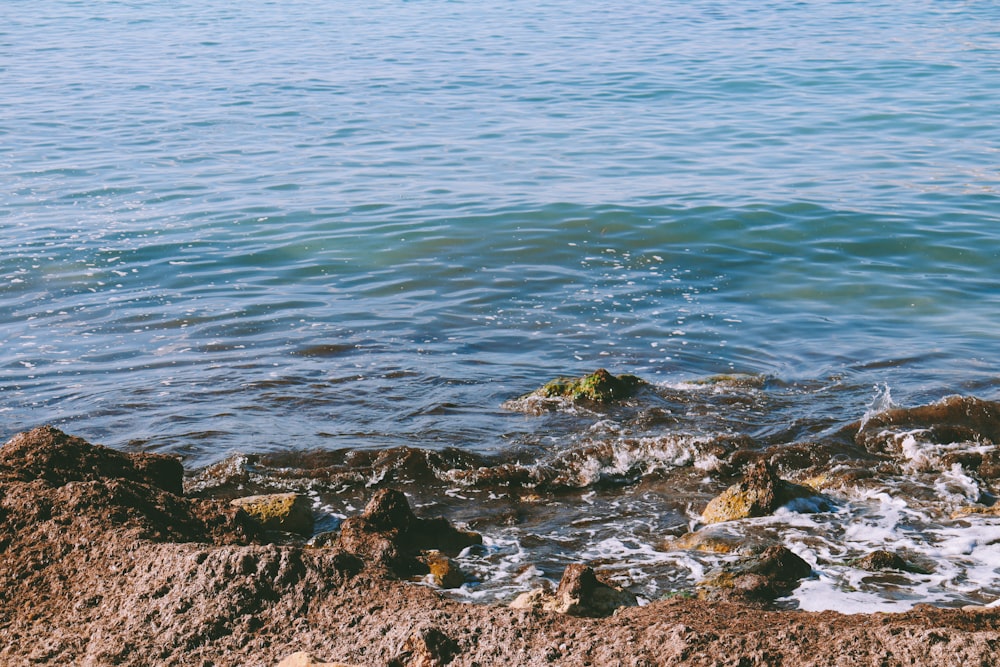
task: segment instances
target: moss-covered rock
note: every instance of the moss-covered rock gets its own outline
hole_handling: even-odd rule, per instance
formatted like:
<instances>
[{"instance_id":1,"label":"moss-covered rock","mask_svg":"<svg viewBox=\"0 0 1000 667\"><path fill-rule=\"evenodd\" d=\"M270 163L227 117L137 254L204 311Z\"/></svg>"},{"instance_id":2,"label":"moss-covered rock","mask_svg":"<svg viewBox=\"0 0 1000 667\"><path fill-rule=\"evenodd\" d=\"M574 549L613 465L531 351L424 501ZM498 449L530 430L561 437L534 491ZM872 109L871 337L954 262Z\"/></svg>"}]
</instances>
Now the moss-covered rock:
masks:
<instances>
[{"instance_id":1,"label":"moss-covered rock","mask_svg":"<svg viewBox=\"0 0 1000 667\"><path fill-rule=\"evenodd\" d=\"M244 497L233 500L231 504L242 509L248 514L261 523L265 530L295 533L306 536L311 536L314 526L311 503L305 495L292 493L279 493Z\"/></svg>"},{"instance_id":2,"label":"moss-covered rock","mask_svg":"<svg viewBox=\"0 0 1000 667\"><path fill-rule=\"evenodd\" d=\"M591 374L578 378L567 378L561 377L553 380L546 384L534 393L544 398L565 398L575 401L583 400L604 403L626 399L635 394L637 390L649 384L637 376L625 374L619 376L615 376L605 369L599 369Z\"/></svg>"}]
</instances>

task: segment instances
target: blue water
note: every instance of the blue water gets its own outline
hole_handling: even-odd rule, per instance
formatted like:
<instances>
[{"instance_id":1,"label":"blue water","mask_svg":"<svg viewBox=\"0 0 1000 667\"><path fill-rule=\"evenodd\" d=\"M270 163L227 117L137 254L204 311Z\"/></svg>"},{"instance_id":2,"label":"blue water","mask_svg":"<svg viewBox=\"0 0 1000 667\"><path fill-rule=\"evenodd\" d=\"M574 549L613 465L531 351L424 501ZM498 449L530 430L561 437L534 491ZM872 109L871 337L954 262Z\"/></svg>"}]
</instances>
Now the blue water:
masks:
<instances>
[{"instance_id":1,"label":"blue water","mask_svg":"<svg viewBox=\"0 0 1000 667\"><path fill-rule=\"evenodd\" d=\"M0 417L6 435L47 421L115 445L137 441L206 463L235 450L445 443L490 450L499 437L528 428L496 406L550 378L603 366L661 381L726 372L764 374L792 382L840 382L854 387L842 409L862 410L874 383L889 382L897 398L920 400L957 392L997 396L1000 224L1000 8L990 2L667 2L646 6L580 2L215 2L142 3L43 1L4 3L0 11L0 231Z\"/></svg>"}]
</instances>

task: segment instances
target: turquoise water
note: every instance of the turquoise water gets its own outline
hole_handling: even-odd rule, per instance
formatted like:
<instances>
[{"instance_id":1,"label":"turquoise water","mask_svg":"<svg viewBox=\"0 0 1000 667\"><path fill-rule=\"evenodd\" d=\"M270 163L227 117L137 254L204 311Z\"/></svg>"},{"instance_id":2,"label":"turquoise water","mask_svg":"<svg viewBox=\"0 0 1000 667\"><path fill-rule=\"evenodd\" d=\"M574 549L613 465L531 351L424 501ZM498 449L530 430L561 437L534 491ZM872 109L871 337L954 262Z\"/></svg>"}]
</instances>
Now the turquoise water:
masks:
<instances>
[{"instance_id":1,"label":"turquoise water","mask_svg":"<svg viewBox=\"0 0 1000 667\"><path fill-rule=\"evenodd\" d=\"M870 406L875 387L901 405L919 405L953 393L1000 399L997 259L1000 254L1000 7L991 2L661 2L651 6L582 2L217 2L142 2L6 1L0 11L0 436L47 423L105 444L181 454L192 468L242 454L454 448L481 456L547 456L572 446L600 420L586 415L523 416L500 405L554 377L606 367L668 386L724 373L766 378L750 404L726 408L696 397L668 424L655 420L625 430L743 435L763 444L791 442L858 419Z\"/></svg>"}]
</instances>

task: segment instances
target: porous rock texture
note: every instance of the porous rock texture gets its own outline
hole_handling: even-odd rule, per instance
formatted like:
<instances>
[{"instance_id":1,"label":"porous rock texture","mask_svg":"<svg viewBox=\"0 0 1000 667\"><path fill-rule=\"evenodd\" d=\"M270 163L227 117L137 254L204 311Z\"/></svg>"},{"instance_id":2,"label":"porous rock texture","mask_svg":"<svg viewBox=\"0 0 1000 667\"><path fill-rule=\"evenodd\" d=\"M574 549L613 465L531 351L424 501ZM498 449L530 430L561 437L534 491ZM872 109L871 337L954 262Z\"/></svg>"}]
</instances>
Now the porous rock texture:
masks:
<instances>
[{"instance_id":1,"label":"porous rock texture","mask_svg":"<svg viewBox=\"0 0 1000 667\"><path fill-rule=\"evenodd\" d=\"M993 609L945 610L922 607L903 614L846 615L763 610L742 605L678 599L619 609L608 618L581 618L553 612L457 602L429 587L401 581L384 566L375 566L338 544L321 549L263 543L267 535L246 514L224 502L186 499L179 494L176 460L148 454L126 454L92 445L47 427L17 436L0 449L0 665L270 667L303 652L311 662L369 666L615 665L992 665L1000 645L1000 620Z\"/></svg>"}]
</instances>

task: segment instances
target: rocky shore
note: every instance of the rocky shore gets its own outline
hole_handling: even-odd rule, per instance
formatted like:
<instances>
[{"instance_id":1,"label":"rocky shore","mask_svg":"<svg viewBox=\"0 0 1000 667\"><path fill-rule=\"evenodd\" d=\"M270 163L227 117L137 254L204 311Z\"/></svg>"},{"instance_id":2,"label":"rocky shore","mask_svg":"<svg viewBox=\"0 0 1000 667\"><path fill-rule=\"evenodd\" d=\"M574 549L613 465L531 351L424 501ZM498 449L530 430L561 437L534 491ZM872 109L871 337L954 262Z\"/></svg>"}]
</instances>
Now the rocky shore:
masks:
<instances>
[{"instance_id":1,"label":"rocky shore","mask_svg":"<svg viewBox=\"0 0 1000 667\"><path fill-rule=\"evenodd\" d=\"M923 606L902 614L849 615L772 610L767 601L809 573L788 551L771 546L721 576L720 594L698 599L682 596L635 607L635 598L606 584L585 563L570 567L556 591L529 592L512 606L463 603L443 596L436 586L413 583L414 576L444 584L451 556L480 539L440 518L416 516L403 494L386 488L375 493L362 513L345 521L337 534L309 546L292 534L303 529L301 507L284 498L294 529L270 522L276 510L259 510L242 503L184 497L181 463L169 456L117 452L45 426L13 437L0 451L0 665L151 665L250 666L342 664L371 666L490 665L988 665L1000 649L1000 616L990 608L947 610ZM757 506L771 495L806 493L769 478L767 469L758 469L744 483ZM729 505L738 505L739 488L732 489Z\"/></svg>"}]
</instances>

